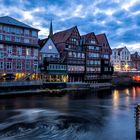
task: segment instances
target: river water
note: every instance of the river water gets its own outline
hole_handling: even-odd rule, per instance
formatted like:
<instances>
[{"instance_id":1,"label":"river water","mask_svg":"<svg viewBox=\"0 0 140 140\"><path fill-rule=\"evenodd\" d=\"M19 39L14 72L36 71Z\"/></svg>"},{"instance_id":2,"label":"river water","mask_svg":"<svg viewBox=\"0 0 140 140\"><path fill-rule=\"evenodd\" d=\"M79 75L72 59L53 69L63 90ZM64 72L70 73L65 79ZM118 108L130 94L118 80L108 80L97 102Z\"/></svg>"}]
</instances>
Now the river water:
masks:
<instances>
[{"instance_id":1,"label":"river water","mask_svg":"<svg viewBox=\"0 0 140 140\"><path fill-rule=\"evenodd\" d=\"M1 98L0 101L0 140L39 140L101 140L135 140L135 128L134 107L140 103L140 87L131 87L133 88L128 88L116 90L107 90L98 92L96 91L89 92L85 91L79 92L69 92L61 96L36 95L32 96L23 97Z\"/></svg>"}]
</instances>

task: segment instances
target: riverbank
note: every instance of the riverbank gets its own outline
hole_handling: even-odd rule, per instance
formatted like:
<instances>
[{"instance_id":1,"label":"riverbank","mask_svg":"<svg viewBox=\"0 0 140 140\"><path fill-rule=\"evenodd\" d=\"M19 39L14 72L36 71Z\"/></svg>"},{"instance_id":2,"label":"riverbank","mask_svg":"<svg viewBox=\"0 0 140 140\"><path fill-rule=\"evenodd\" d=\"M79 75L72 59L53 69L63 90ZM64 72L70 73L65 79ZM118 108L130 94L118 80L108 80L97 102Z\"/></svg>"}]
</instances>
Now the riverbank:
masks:
<instances>
[{"instance_id":1,"label":"riverbank","mask_svg":"<svg viewBox=\"0 0 140 140\"><path fill-rule=\"evenodd\" d=\"M66 87L68 88L56 89L36 89L22 90L14 91L16 90L10 91L4 91L2 92L1 90L0 95L2 97L6 97L23 96L38 95L44 95L57 96L61 96L70 92L81 92L86 91L84 92L95 91L99 91L111 89L112 88L107 87L93 88L87 88L83 87L85 88L80 87L76 88L77 87L73 88L70 88Z\"/></svg>"},{"instance_id":2,"label":"riverbank","mask_svg":"<svg viewBox=\"0 0 140 140\"><path fill-rule=\"evenodd\" d=\"M67 92L68 91L72 91L89 90L102 90L118 88L129 87L135 85L132 83L132 79L129 77L123 77L117 76L119 77L113 77L112 79L112 83L93 83L75 82L66 82L68 83L60 82L52 82L34 81L27 81L9 82L5 82L1 84L0 85L0 96L22 95L25 94L23 95L35 94L33 95L40 94L46 94L59 95Z\"/></svg>"}]
</instances>

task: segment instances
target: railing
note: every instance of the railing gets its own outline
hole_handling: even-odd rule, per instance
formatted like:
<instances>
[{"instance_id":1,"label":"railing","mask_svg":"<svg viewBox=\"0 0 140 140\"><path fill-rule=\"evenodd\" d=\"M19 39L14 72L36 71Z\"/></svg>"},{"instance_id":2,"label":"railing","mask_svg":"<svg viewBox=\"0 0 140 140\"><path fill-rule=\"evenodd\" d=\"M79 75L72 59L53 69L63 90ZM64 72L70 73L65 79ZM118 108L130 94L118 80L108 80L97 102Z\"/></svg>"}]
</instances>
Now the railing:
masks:
<instances>
[{"instance_id":1,"label":"railing","mask_svg":"<svg viewBox=\"0 0 140 140\"><path fill-rule=\"evenodd\" d=\"M41 85L44 83L40 80L36 81L11 81L7 82L9 81L5 82L0 82L0 87L10 87L15 86L13 87L18 86L28 86L37 85Z\"/></svg>"},{"instance_id":2,"label":"railing","mask_svg":"<svg viewBox=\"0 0 140 140\"><path fill-rule=\"evenodd\" d=\"M89 85L91 86L89 87L93 88L106 87L111 87L113 85L110 83L94 83Z\"/></svg>"}]
</instances>

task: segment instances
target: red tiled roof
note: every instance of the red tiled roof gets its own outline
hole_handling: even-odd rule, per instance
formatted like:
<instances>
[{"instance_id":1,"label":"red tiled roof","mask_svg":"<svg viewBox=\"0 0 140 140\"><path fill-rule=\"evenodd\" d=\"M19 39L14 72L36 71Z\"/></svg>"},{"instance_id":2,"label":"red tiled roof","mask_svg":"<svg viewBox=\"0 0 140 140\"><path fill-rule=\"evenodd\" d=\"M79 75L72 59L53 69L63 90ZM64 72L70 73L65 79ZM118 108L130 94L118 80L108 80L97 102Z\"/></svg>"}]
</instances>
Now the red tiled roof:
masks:
<instances>
[{"instance_id":1,"label":"red tiled roof","mask_svg":"<svg viewBox=\"0 0 140 140\"><path fill-rule=\"evenodd\" d=\"M78 28L75 26L71 28L63 31L58 32L53 35L53 37L52 37L54 42L57 43L65 42L70 36L75 28Z\"/></svg>"},{"instance_id":2,"label":"red tiled roof","mask_svg":"<svg viewBox=\"0 0 140 140\"><path fill-rule=\"evenodd\" d=\"M100 45L101 44L102 46L103 43L107 43L106 37L105 33L100 34L96 35L96 37Z\"/></svg>"},{"instance_id":3,"label":"red tiled roof","mask_svg":"<svg viewBox=\"0 0 140 140\"><path fill-rule=\"evenodd\" d=\"M109 44L108 40L105 33L103 33L101 34L96 35L96 37L98 41L99 45L103 46L102 47L102 50L106 49L107 46L110 51L110 55L112 52L112 51ZM104 46L104 44L105 44L105 45Z\"/></svg>"},{"instance_id":4,"label":"red tiled roof","mask_svg":"<svg viewBox=\"0 0 140 140\"><path fill-rule=\"evenodd\" d=\"M94 33L95 32L93 32L80 36L85 39L86 42L91 36L94 36L96 42L98 45L98 41Z\"/></svg>"}]
</instances>

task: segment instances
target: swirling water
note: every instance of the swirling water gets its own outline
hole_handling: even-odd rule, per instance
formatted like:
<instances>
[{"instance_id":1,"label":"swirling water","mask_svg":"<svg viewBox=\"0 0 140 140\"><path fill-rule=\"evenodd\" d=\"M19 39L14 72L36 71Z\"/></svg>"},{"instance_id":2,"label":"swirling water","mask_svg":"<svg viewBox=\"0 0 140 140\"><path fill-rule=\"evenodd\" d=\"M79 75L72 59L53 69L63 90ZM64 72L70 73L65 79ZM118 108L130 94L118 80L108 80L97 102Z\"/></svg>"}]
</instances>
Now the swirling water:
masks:
<instances>
[{"instance_id":1,"label":"swirling water","mask_svg":"<svg viewBox=\"0 0 140 140\"><path fill-rule=\"evenodd\" d=\"M65 95L59 96L38 95L23 97L1 98L0 101L0 140L33 140L69 140L113 140L135 140L135 128L134 107L140 103L140 87L133 87L117 90L108 90L97 92L93 91L71 92L66 93Z\"/></svg>"}]
</instances>

